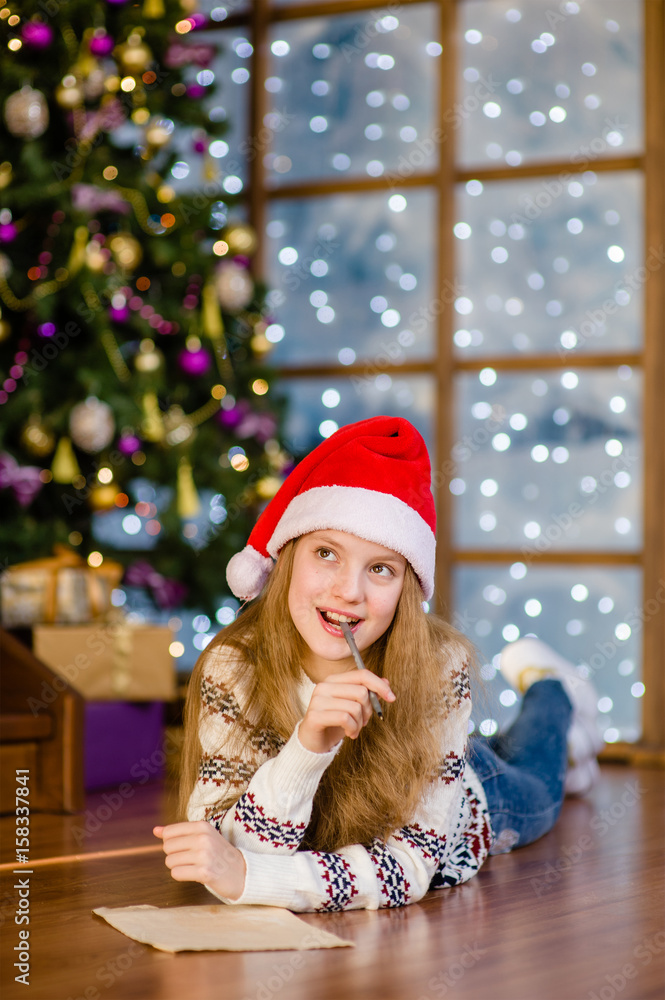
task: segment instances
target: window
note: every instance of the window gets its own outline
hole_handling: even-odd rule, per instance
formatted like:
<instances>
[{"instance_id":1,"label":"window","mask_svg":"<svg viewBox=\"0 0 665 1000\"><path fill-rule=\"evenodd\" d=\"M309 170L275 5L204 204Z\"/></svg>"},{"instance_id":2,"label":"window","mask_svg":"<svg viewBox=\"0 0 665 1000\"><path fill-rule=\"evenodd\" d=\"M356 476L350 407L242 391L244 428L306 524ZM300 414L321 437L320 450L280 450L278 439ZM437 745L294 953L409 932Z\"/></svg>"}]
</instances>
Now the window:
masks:
<instances>
[{"instance_id":1,"label":"window","mask_svg":"<svg viewBox=\"0 0 665 1000\"><path fill-rule=\"evenodd\" d=\"M269 337L290 405L286 436L302 454L343 423L380 412L403 414L420 428L432 451L439 516L438 603L480 647L493 704L478 726L486 733L516 710L491 658L505 642L531 631L588 666L600 691L606 738L616 754L665 745L665 565L663 416L660 407L665 371L661 317L664 313L664 3L605 0L443 0L379 6L360 2L260 3L216 6L212 15L227 43L220 67L234 113L248 116L229 146L236 150L233 174L249 187L249 213L262 239L261 271L272 289Z\"/></svg>"}]
</instances>

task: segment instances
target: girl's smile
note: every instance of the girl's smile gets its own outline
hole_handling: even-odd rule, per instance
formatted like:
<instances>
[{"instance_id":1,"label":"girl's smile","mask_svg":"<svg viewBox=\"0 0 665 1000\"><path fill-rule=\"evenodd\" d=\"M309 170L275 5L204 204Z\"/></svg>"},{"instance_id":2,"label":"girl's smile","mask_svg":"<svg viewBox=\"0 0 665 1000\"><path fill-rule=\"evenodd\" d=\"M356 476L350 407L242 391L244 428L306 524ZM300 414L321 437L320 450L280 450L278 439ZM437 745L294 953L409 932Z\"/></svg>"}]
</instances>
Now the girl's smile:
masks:
<instances>
[{"instance_id":1,"label":"girl's smile","mask_svg":"<svg viewBox=\"0 0 665 1000\"><path fill-rule=\"evenodd\" d=\"M360 650L366 649L384 633L392 621L403 586L406 560L393 550L342 531L325 529L302 536L296 544L288 604L293 622L309 649L304 668L312 680L318 682L331 674L352 670L353 663L339 624L342 620L348 621Z\"/></svg>"},{"instance_id":2,"label":"girl's smile","mask_svg":"<svg viewBox=\"0 0 665 1000\"><path fill-rule=\"evenodd\" d=\"M319 615L321 616L323 627L332 634L337 636L342 634L338 622L348 622L352 632L356 632L363 620L356 616L352 616L330 609L318 608Z\"/></svg>"}]
</instances>

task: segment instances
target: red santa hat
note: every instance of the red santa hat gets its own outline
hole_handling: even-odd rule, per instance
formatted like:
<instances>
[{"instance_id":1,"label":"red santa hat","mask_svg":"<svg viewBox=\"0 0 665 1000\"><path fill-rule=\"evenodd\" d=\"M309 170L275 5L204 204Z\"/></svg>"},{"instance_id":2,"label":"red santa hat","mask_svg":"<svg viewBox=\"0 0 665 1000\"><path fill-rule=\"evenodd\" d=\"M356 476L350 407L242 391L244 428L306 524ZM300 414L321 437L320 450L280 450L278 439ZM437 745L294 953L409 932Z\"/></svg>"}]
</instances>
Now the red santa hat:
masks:
<instances>
[{"instance_id":1,"label":"red santa hat","mask_svg":"<svg viewBox=\"0 0 665 1000\"><path fill-rule=\"evenodd\" d=\"M430 487L430 464L426 446L419 432L404 418L379 416L342 427L319 445L299 463L261 514L249 537L247 546L229 561L226 575L231 591L241 599L253 599L261 592L281 548L290 540L317 530L334 529L350 533L398 552L406 558L418 576L426 600L432 596L434 581L436 515Z\"/></svg>"}]
</instances>

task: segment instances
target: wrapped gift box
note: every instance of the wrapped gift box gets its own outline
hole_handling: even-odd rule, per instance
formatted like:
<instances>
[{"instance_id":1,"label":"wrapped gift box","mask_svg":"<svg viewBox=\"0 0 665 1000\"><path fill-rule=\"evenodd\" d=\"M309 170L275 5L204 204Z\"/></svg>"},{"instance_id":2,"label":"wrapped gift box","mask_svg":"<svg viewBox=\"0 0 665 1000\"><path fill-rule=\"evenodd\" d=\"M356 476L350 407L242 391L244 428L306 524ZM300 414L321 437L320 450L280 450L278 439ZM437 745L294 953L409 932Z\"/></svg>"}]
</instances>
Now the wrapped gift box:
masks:
<instances>
[{"instance_id":1,"label":"wrapped gift box","mask_svg":"<svg viewBox=\"0 0 665 1000\"><path fill-rule=\"evenodd\" d=\"M162 776L166 757L164 747L164 707L161 701L137 704L117 701L87 702L85 706L84 763L85 789L90 791L127 782L133 786L137 784L141 785Z\"/></svg>"},{"instance_id":2,"label":"wrapped gift box","mask_svg":"<svg viewBox=\"0 0 665 1000\"><path fill-rule=\"evenodd\" d=\"M62 546L57 546L55 556L12 565L0 577L1 619L3 627L12 628L50 622L75 623L87 622L106 614L111 608L111 593L119 584L123 574L123 566L107 559L97 568L89 567L79 554Z\"/></svg>"},{"instance_id":3,"label":"wrapped gift box","mask_svg":"<svg viewBox=\"0 0 665 1000\"><path fill-rule=\"evenodd\" d=\"M176 673L169 647L172 641L172 631L166 626L132 624L120 619L82 626L74 625L36 625L33 630L33 650L36 656L64 678L88 700L171 701L176 695Z\"/></svg>"}]
</instances>

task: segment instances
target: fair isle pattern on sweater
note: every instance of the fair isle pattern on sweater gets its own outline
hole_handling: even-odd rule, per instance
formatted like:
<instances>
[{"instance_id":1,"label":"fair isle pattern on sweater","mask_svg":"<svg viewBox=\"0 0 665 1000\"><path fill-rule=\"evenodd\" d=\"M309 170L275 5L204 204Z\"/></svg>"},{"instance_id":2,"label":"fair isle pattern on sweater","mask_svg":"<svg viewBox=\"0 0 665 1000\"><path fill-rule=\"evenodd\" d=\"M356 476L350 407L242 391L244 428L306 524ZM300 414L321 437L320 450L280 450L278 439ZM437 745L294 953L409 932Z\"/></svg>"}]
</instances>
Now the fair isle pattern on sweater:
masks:
<instances>
[{"instance_id":1,"label":"fair isle pattern on sweater","mask_svg":"<svg viewBox=\"0 0 665 1000\"><path fill-rule=\"evenodd\" d=\"M211 783L219 787L227 785L238 790L238 794L242 793L258 768L260 761L248 761L239 756L228 757L212 756L203 756L199 768L199 780L203 785Z\"/></svg>"},{"instance_id":2,"label":"fair isle pattern on sweater","mask_svg":"<svg viewBox=\"0 0 665 1000\"><path fill-rule=\"evenodd\" d=\"M325 885L326 901L317 908L319 912L343 910L358 892L356 885L356 879L351 867L342 855L315 851L312 855L321 869L320 875Z\"/></svg>"},{"instance_id":3,"label":"fair isle pattern on sweater","mask_svg":"<svg viewBox=\"0 0 665 1000\"><path fill-rule=\"evenodd\" d=\"M380 884L380 891L385 900L380 903L380 908L397 907L409 903L409 891L411 887L400 864L382 841L375 839L367 850L374 865L377 878Z\"/></svg>"},{"instance_id":4,"label":"fair isle pattern on sweater","mask_svg":"<svg viewBox=\"0 0 665 1000\"><path fill-rule=\"evenodd\" d=\"M401 828L398 833L394 834L394 839L398 842L406 843L409 847L419 850L424 857L436 861L439 867L444 857L446 849L446 835L438 834L435 829L423 830L418 823Z\"/></svg>"},{"instance_id":5,"label":"fair isle pattern on sweater","mask_svg":"<svg viewBox=\"0 0 665 1000\"><path fill-rule=\"evenodd\" d=\"M456 885L468 880L478 870L488 854L491 844L492 834L489 813L477 795L469 788L465 788L465 796L470 808L470 819L465 826L458 841L451 852L442 869L438 870L431 883L432 889Z\"/></svg>"},{"instance_id":6,"label":"fair isle pattern on sweater","mask_svg":"<svg viewBox=\"0 0 665 1000\"><path fill-rule=\"evenodd\" d=\"M460 756L451 750L441 761L437 770L437 778L446 784L449 784L459 779L464 772L465 766L465 757Z\"/></svg>"},{"instance_id":7,"label":"fair isle pattern on sweater","mask_svg":"<svg viewBox=\"0 0 665 1000\"><path fill-rule=\"evenodd\" d=\"M237 700L232 692L224 684L215 681L210 677L203 675L201 685L201 695L202 705L209 711L220 716L223 723L231 727L236 727L246 734L250 732L249 743L253 750L267 758L275 755L287 741L272 731L261 732L257 734L251 733L252 727L241 710Z\"/></svg>"},{"instance_id":8,"label":"fair isle pattern on sweater","mask_svg":"<svg viewBox=\"0 0 665 1000\"><path fill-rule=\"evenodd\" d=\"M257 837L259 841L270 844L273 848L280 848L284 847L297 849L302 840L305 830L305 823L294 824L289 820L280 820L276 817L266 816L264 808L256 803L254 794L247 792L237 801L235 809L235 820L241 824L247 833Z\"/></svg>"},{"instance_id":9,"label":"fair isle pattern on sweater","mask_svg":"<svg viewBox=\"0 0 665 1000\"><path fill-rule=\"evenodd\" d=\"M464 700L471 698L468 668L468 663L466 663L463 669L454 671L451 676L452 687L455 700L455 707L459 707Z\"/></svg>"}]
</instances>

